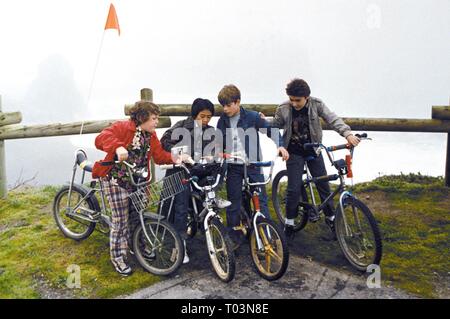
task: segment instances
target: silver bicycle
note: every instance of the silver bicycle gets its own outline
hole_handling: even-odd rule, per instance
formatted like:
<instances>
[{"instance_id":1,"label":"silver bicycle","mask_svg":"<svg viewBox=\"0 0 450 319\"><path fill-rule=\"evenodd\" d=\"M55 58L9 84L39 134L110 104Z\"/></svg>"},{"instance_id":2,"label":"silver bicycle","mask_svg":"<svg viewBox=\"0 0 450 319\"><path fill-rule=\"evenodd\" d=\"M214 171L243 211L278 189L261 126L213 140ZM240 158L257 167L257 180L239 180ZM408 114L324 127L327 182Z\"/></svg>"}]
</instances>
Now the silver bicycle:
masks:
<instances>
[{"instance_id":1,"label":"silver bicycle","mask_svg":"<svg viewBox=\"0 0 450 319\"><path fill-rule=\"evenodd\" d=\"M131 178L131 182L136 190L129 195L130 201L130 214L129 219L131 239L130 246L139 264L150 273L157 275L168 275L176 271L182 263L184 252L184 246L179 235L172 225L167 222L162 215L160 209L156 214L151 210L159 203L169 202L172 206L176 194L183 192L186 187L182 174L175 174L151 184L148 178L148 172L144 169L138 169L124 160L121 164L126 166L128 174ZM89 186L84 185L84 181L86 172L92 172L92 163L87 161L87 156L84 150L78 149L76 153L76 158L70 183L62 187L55 197L53 207L53 214L57 225L63 234L67 237L77 241L83 240L90 236L95 229L107 235L112 227L111 216L111 210L106 206L105 191L98 180L93 180ZM82 169L81 183L75 183L78 166ZM103 165L112 165L120 162L108 162Z\"/></svg>"}]
</instances>

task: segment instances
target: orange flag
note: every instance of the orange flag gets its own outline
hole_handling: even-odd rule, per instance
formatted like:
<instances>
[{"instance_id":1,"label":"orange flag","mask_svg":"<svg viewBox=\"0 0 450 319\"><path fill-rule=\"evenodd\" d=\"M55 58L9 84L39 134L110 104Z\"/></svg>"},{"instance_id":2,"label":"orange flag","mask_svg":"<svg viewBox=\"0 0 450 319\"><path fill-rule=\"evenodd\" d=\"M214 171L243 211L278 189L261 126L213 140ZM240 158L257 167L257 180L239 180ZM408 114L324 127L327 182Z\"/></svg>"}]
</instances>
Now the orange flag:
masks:
<instances>
[{"instance_id":1,"label":"orange flag","mask_svg":"<svg viewBox=\"0 0 450 319\"><path fill-rule=\"evenodd\" d=\"M120 28L119 24L118 19L114 5L111 3L107 19L105 27L105 30L110 29L117 29L120 37Z\"/></svg>"}]
</instances>

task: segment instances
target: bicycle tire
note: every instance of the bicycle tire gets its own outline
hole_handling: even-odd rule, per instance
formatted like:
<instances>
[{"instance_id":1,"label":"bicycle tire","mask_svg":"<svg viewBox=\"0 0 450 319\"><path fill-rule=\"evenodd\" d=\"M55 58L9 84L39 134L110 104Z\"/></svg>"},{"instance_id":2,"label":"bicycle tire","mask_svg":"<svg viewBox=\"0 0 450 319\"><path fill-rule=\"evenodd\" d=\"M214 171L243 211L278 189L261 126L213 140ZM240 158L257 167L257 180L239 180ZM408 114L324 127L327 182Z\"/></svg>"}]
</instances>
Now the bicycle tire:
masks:
<instances>
[{"instance_id":1,"label":"bicycle tire","mask_svg":"<svg viewBox=\"0 0 450 319\"><path fill-rule=\"evenodd\" d=\"M95 228L96 224L95 222L90 222L83 220L77 220L74 218L66 216L68 218L81 225L86 226L84 231L78 232L74 229L76 224L72 227L67 225L63 220L61 214L65 213L60 211L62 207L60 205L64 195L68 195L69 191L69 184L61 188L55 196L53 204L53 216L58 227L65 237L67 237L77 241L80 241L85 239L91 235ZM85 189L82 185L74 184L73 183L71 196L78 195L77 202L87 195L89 190ZM91 197L90 197L85 200L87 204L87 208L94 211L101 211L98 202Z\"/></svg>"},{"instance_id":2,"label":"bicycle tire","mask_svg":"<svg viewBox=\"0 0 450 319\"><path fill-rule=\"evenodd\" d=\"M289 261L289 253L287 241L284 233L274 221L266 218L259 218L256 226L259 231L261 239L265 248L265 252L260 252L257 247L255 229L252 229L250 240L250 247L253 264L256 270L261 277L269 281L273 281L282 277L285 273L287 269ZM276 251L271 253L279 256L279 266L274 272L271 272L271 266L270 259L271 252L266 249L269 244L271 246L268 248L273 250L274 244L276 245ZM272 238L268 239L264 229L264 224L270 226ZM265 268L260 261L260 257L264 257L268 265ZM279 255L280 251L282 254L281 258ZM276 238L272 235L276 233Z\"/></svg>"},{"instance_id":3,"label":"bicycle tire","mask_svg":"<svg viewBox=\"0 0 450 319\"><path fill-rule=\"evenodd\" d=\"M162 235L162 241L158 237L159 248L145 246L149 244L142 227L141 222L136 228L133 234L133 239L132 244L136 259L141 266L147 271L156 275L166 276L172 274L181 266L184 256L184 246L181 238L175 228L165 221L151 219L147 217L144 221L147 230L153 230L149 235L150 239L156 243L157 236ZM169 253L169 258L170 266L164 268L162 267L158 267L158 262L164 263L162 258L168 257ZM167 251L163 251L164 246L165 244L169 245ZM154 227L158 227L158 232L154 230ZM150 257L152 253L154 253L154 257ZM166 237L169 233L170 237Z\"/></svg>"},{"instance_id":4,"label":"bicycle tire","mask_svg":"<svg viewBox=\"0 0 450 319\"><path fill-rule=\"evenodd\" d=\"M355 259L354 254L345 239L345 229L343 221L343 213L340 208L337 211L335 222L335 229L337 238L342 251L345 257L353 267L360 271L367 271L367 267L372 264L379 265L382 257L382 242L379 228L374 216L368 207L361 201L353 197L346 197L343 202L344 210L348 205L352 205L362 212L367 219L370 226L369 228L372 234L374 243L374 253L372 258L366 263L362 263Z\"/></svg>"},{"instance_id":5,"label":"bicycle tire","mask_svg":"<svg viewBox=\"0 0 450 319\"><path fill-rule=\"evenodd\" d=\"M278 187L280 182L282 178L288 176L287 170L283 170L278 172L275 177L272 183L272 203L275 211L277 215L278 219L283 226L285 225L285 219L286 217L284 205L285 205L285 200L280 200L280 196L278 196L279 191ZM301 210L299 205L299 217L297 217L296 222L294 226L294 231L298 232L304 228L308 222L309 216L307 210Z\"/></svg>"},{"instance_id":6,"label":"bicycle tire","mask_svg":"<svg viewBox=\"0 0 450 319\"><path fill-rule=\"evenodd\" d=\"M231 241L224 225L220 221L217 217L212 217L208 223L208 230L211 237L212 244L215 245L215 239L218 238L220 239L222 243L220 249L224 252L221 256L221 261L217 256L217 250L214 246L214 251L210 252L210 247L208 247L208 254L210 259L211 265L215 273L220 280L227 283L234 279L236 266L235 263L235 257ZM216 232L219 237L213 237Z\"/></svg>"}]
</instances>

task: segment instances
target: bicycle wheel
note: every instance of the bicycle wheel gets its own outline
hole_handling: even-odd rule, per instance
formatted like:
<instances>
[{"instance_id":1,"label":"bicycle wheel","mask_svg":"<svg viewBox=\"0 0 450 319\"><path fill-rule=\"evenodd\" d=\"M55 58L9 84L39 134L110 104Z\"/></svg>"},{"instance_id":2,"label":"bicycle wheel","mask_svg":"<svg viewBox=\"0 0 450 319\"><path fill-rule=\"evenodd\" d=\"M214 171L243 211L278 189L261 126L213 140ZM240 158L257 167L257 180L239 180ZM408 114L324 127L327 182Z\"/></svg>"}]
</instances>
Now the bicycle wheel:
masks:
<instances>
[{"instance_id":1,"label":"bicycle wheel","mask_svg":"<svg viewBox=\"0 0 450 319\"><path fill-rule=\"evenodd\" d=\"M346 197L343 203L344 211L338 210L335 221L335 225L336 235L341 248L346 258L352 266L361 271L366 271L368 266L372 264L380 264L382 253L382 243L379 229L376 220L368 207L363 203L357 199L352 197ZM345 229L344 216L347 223L347 230Z\"/></svg>"},{"instance_id":2,"label":"bicycle wheel","mask_svg":"<svg viewBox=\"0 0 450 319\"><path fill-rule=\"evenodd\" d=\"M71 191L70 204L69 201L69 186L64 186L55 196L53 207L53 216L58 227L65 236L77 241L82 240L90 236L95 229L96 223L88 221L80 217L89 218L87 214L89 212L96 212L100 211L98 202L91 197L89 198L83 199L86 195L89 192L81 186L74 184ZM77 210L72 209L78 204ZM73 213L73 215L69 216L68 212ZM80 218L76 218L78 214Z\"/></svg>"},{"instance_id":3,"label":"bicycle wheel","mask_svg":"<svg viewBox=\"0 0 450 319\"><path fill-rule=\"evenodd\" d=\"M136 258L140 265L147 271L156 275L168 275L176 271L182 263L184 255L184 246L180 237L176 230L168 223L164 221L159 221L148 218L144 220L145 228L150 239L150 242L146 236L141 223L137 226L133 234L133 238L132 243Z\"/></svg>"},{"instance_id":4,"label":"bicycle wheel","mask_svg":"<svg viewBox=\"0 0 450 319\"><path fill-rule=\"evenodd\" d=\"M208 247L209 255L212 267L219 279L224 282L229 282L235 277L235 258L230 238L224 226L216 216L210 219L208 225L208 229L212 247Z\"/></svg>"},{"instance_id":5,"label":"bicycle wheel","mask_svg":"<svg viewBox=\"0 0 450 319\"><path fill-rule=\"evenodd\" d=\"M289 260L289 253L286 239L283 233L274 221L262 218L257 221L257 230L252 230L250 241L250 245L252 260L255 267L260 276L269 281L277 280L283 276L287 268ZM262 242L262 250L258 249L255 231L258 231L258 233Z\"/></svg>"},{"instance_id":6,"label":"bicycle wheel","mask_svg":"<svg viewBox=\"0 0 450 319\"><path fill-rule=\"evenodd\" d=\"M272 202L279 221L284 227L286 215L286 207L287 189L288 179L287 170L281 170L275 177L272 184ZM299 231L303 229L306 225L308 221L308 213L307 209L299 205L298 210L298 214L294 221L294 230Z\"/></svg>"}]
</instances>

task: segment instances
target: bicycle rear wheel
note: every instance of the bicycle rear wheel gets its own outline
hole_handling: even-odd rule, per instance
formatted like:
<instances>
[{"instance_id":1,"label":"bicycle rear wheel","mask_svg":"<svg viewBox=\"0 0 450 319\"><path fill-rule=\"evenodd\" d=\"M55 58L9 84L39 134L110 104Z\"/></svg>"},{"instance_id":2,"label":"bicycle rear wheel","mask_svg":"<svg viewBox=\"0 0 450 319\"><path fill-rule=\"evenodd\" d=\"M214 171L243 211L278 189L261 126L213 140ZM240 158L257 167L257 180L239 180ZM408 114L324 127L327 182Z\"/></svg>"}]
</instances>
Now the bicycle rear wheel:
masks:
<instances>
[{"instance_id":1,"label":"bicycle rear wheel","mask_svg":"<svg viewBox=\"0 0 450 319\"><path fill-rule=\"evenodd\" d=\"M338 210L335 221L335 225L336 235L341 248L346 258L352 266L361 271L366 271L368 266L372 264L379 265L382 257L382 244L380 232L376 220L368 207L363 203L357 199L352 197L346 197L343 203L344 211ZM344 221L344 216L347 224L347 230Z\"/></svg>"},{"instance_id":2,"label":"bicycle rear wheel","mask_svg":"<svg viewBox=\"0 0 450 319\"><path fill-rule=\"evenodd\" d=\"M83 199L88 193L82 186L74 184L71 189L70 204L69 201L69 186L65 186L56 194L53 205L53 216L58 227L65 236L74 240L80 241L90 236L95 229L96 223L85 219L89 219L88 212L96 212L100 211L98 203L92 197ZM77 206L77 209L73 209Z\"/></svg>"},{"instance_id":3,"label":"bicycle rear wheel","mask_svg":"<svg viewBox=\"0 0 450 319\"><path fill-rule=\"evenodd\" d=\"M257 221L257 229L252 231L250 239L250 245L252 260L255 267L260 276L267 280L271 281L276 280L282 277L286 271L289 260L289 253L286 239L283 233L274 221L262 218ZM262 242L262 248L260 251L258 248L255 231L257 230Z\"/></svg>"},{"instance_id":4,"label":"bicycle rear wheel","mask_svg":"<svg viewBox=\"0 0 450 319\"><path fill-rule=\"evenodd\" d=\"M142 227L142 223L139 224L134 231L132 244L136 259L145 270L156 275L168 275L174 272L181 266L184 255L184 246L178 233L171 225L164 221L159 221L148 218L144 220L144 226L150 239L148 240Z\"/></svg>"},{"instance_id":5,"label":"bicycle rear wheel","mask_svg":"<svg viewBox=\"0 0 450 319\"><path fill-rule=\"evenodd\" d=\"M220 280L224 282L229 282L235 277L235 258L230 238L224 226L217 217L212 217L208 224L208 230L211 241L211 247L208 246L209 258L213 269Z\"/></svg>"},{"instance_id":6,"label":"bicycle rear wheel","mask_svg":"<svg viewBox=\"0 0 450 319\"><path fill-rule=\"evenodd\" d=\"M288 177L287 170L281 170L275 177L272 184L272 202L276 213L278 218L282 225L286 224L285 223L286 213L286 203L287 193ZM298 214L294 221L294 230L299 231L303 229L307 224L309 215L307 209L299 204L298 210Z\"/></svg>"}]
</instances>

